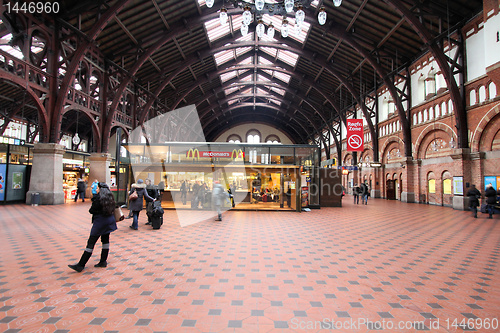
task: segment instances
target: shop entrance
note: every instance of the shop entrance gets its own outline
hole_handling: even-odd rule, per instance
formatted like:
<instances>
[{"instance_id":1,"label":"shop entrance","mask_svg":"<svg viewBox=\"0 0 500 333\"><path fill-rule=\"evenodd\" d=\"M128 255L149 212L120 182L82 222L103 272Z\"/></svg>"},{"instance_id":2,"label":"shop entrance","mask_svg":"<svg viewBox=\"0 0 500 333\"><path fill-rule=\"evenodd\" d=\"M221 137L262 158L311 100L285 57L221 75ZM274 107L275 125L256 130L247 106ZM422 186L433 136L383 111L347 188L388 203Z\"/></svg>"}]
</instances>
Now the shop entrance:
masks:
<instances>
[{"instance_id":1,"label":"shop entrance","mask_svg":"<svg viewBox=\"0 0 500 333\"><path fill-rule=\"evenodd\" d=\"M396 181L394 180L389 180L389 178L386 182L386 198L389 200L395 200L396 198Z\"/></svg>"}]
</instances>

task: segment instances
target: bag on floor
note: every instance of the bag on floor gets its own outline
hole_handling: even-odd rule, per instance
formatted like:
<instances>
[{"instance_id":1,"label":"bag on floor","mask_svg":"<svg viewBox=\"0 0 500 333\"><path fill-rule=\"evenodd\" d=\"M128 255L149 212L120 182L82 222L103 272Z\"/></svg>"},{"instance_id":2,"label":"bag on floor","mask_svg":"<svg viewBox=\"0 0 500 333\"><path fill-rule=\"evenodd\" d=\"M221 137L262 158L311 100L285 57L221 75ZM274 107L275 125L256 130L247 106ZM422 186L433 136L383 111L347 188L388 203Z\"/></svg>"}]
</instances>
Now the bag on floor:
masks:
<instances>
[{"instance_id":1,"label":"bag on floor","mask_svg":"<svg viewBox=\"0 0 500 333\"><path fill-rule=\"evenodd\" d=\"M114 215L116 222L118 222L124 220L125 217L121 208L120 207L116 207L114 211Z\"/></svg>"}]
</instances>

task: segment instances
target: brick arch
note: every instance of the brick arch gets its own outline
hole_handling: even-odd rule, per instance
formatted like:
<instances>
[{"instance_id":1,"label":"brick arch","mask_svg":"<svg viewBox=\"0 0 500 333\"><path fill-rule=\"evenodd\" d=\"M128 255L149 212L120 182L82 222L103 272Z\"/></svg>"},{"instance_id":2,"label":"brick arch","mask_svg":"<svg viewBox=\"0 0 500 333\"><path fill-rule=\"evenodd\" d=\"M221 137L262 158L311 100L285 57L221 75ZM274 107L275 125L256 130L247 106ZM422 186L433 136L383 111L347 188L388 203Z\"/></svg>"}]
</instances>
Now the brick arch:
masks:
<instances>
[{"instance_id":1,"label":"brick arch","mask_svg":"<svg viewBox=\"0 0 500 333\"><path fill-rule=\"evenodd\" d=\"M423 158L425 155L425 151L422 151L424 142L432 133L441 131L447 134L449 138L453 137L456 143L457 141L457 136L450 126L441 122L433 122L423 129L420 133L415 142L413 153L413 159Z\"/></svg>"},{"instance_id":2,"label":"brick arch","mask_svg":"<svg viewBox=\"0 0 500 333\"><path fill-rule=\"evenodd\" d=\"M347 152L344 156L342 160L342 165L347 165L347 160L353 160L354 158L352 153L351 152Z\"/></svg>"},{"instance_id":3,"label":"brick arch","mask_svg":"<svg viewBox=\"0 0 500 333\"><path fill-rule=\"evenodd\" d=\"M486 140L488 137L487 133L495 132L494 129L498 129L500 126L500 120L495 120L500 113L500 103L493 107L484 115L474 131L473 132L470 145L471 147L471 152L479 152L481 147L485 144Z\"/></svg>"},{"instance_id":4,"label":"brick arch","mask_svg":"<svg viewBox=\"0 0 500 333\"><path fill-rule=\"evenodd\" d=\"M389 147L390 146L394 143L398 144L398 143L404 147L404 141L399 136L393 135L392 135L385 141L380 151L379 157L380 155L382 160L383 162L384 160L386 164L387 162L386 157Z\"/></svg>"},{"instance_id":5,"label":"brick arch","mask_svg":"<svg viewBox=\"0 0 500 333\"><path fill-rule=\"evenodd\" d=\"M365 144L365 148L361 154L360 155L360 159L365 157L368 156L370 157L370 161L373 162L374 162L374 153L372 145Z\"/></svg>"}]
</instances>

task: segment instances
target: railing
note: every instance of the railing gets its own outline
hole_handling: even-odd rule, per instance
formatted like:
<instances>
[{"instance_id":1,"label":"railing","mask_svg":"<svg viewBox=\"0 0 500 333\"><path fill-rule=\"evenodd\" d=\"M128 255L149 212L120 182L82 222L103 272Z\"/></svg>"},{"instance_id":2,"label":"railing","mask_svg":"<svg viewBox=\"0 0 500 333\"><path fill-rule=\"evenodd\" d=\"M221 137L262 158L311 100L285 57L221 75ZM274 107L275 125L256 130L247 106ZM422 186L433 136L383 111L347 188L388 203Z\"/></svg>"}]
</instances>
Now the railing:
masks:
<instances>
[{"instance_id":1,"label":"railing","mask_svg":"<svg viewBox=\"0 0 500 333\"><path fill-rule=\"evenodd\" d=\"M11 55L7 52L3 50L0 50L0 69L10 73L26 81L37 85L45 90L49 90L49 80L51 75L32 65Z\"/></svg>"}]
</instances>

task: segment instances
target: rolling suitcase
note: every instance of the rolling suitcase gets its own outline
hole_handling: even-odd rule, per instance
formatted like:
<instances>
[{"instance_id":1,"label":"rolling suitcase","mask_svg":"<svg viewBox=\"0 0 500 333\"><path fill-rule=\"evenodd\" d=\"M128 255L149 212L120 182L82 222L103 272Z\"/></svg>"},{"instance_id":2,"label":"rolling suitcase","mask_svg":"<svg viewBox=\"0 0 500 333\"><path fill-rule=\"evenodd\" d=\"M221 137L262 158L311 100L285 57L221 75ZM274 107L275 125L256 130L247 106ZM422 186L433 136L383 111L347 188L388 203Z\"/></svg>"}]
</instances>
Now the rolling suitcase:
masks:
<instances>
[{"instance_id":1,"label":"rolling suitcase","mask_svg":"<svg viewBox=\"0 0 500 333\"><path fill-rule=\"evenodd\" d=\"M160 229L162 224L163 224L163 217L164 211L162 207L161 206L161 202L162 201L158 200L154 202L153 202L151 214L151 224L154 230L155 229Z\"/></svg>"}]
</instances>

